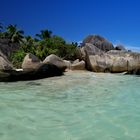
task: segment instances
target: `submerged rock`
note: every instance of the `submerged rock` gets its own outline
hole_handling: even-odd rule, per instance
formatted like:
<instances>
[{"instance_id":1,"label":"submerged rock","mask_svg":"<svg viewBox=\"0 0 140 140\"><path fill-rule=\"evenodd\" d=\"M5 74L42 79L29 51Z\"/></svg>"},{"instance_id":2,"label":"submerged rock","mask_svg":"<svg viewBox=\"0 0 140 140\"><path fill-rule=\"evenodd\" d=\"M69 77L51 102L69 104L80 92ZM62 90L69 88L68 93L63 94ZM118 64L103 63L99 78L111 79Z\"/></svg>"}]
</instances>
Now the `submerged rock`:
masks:
<instances>
[{"instance_id":1,"label":"submerged rock","mask_svg":"<svg viewBox=\"0 0 140 140\"><path fill-rule=\"evenodd\" d=\"M25 85L36 86L41 86L41 83L31 82L29 82Z\"/></svg>"}]
</instances>

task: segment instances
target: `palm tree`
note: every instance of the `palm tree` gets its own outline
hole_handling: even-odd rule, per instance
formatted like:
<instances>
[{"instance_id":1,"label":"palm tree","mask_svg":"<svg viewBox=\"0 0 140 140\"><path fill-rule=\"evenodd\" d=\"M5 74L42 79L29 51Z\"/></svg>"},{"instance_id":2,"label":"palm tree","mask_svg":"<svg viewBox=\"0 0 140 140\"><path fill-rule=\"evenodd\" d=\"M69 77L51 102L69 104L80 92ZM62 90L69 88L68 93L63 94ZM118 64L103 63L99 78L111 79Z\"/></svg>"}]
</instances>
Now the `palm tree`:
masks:
<instances>
[{"instance_id":1,"label":"palm tree","mask_svg":"<svg viewBox=\"0 0 140 140\"><path fill-rule=\"evenodd\" d=\"M3 28L2 24L0 22L0 38L4 37L3 36L2 30Z\"/></svg>"},{"instance_id":2,"label":"palm tree","mask_svg":"<svg viewBox=\"0 0 140 140\"><path fill-rule=\"evenodd\" d=\"M0 33L3 28L2 23L0 23Z\"/></svg>"},{"instance_id":3,"label":"palm tree","mask_svg":"<svg viewBox=\"0 0 140 140\"><path fill-rule=\"evenodd\" d=\"M41 38L39 39L43 40L47 38L50 38L52 34L52 31L50 31L46 29L47 30L41 30L41 34L36 34L36 37Z\"/></svg>"},{"instance_id":4,"label":"palm tree","mask_svg":"<svg viewBox=\"0 0 140 140\"><path fill-rule=\"evenodd\" d=\"M35 49L34 51L35 46L35 42L34 38L33 38L30 36L25 36L23 40L22 47L25 52L29 52L34 53Z\"/></svg>"},{"instance_id":5,"label":"palm tree","mask_svg":"<svg viewBox=\"0 0 140 140\"><path fill-rule=\"evenodd\" d=\"M6 38L9 38L12 42L17 43L18 43L22 42L24 31L20 30L18 30L16 25L10 25L12 24L8 25L6 29L7 29L6 33L5 34Z\"/></svg>"}]
</instances>

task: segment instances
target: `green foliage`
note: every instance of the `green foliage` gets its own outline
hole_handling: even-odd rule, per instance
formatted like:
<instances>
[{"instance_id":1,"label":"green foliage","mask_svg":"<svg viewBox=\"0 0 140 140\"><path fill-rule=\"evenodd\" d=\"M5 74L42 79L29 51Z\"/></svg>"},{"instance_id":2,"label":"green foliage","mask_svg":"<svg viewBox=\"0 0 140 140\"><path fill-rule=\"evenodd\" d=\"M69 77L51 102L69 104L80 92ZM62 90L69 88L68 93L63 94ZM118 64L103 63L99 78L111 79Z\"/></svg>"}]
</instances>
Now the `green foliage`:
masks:
<instances>
[{"instance_id":1,"label":"green foliage","mask_svg":"<svg viewBox=\"0 0 140 140\"><path fill-rule=\"evenodd\" d=\"M12 54L11 58L13 65L17 68L21 68L22 63L24 58L26 54L24 50L22 49L21 49L17 51Z\"/></svg>"},{"instance_id":2,"label":"green foliage","mask_svg":"<svg viewBox=\"0 0 140 140\"><path fill-rule=\"evenodd\" d=\"M50 31L46 29L47 30L41 30L41 33L40 34L36 34L36 38L37 37L42 40L43 39L50 38L52 33L52 31Z\"/></svg>"},{"instance_id":3,"label":"green foliage","mask_svg":"<svg viewBox=\"0 0 140 140\"><path fill-rule=\"evenodd\" d=\"M55 35L51 37L50 40L55 47L57 46L64 45L67 43L65 41L62 37L58 36Z\"/></svg>"},{"instance_id":4,"label":"green foliage","mask_svg":"<svg viewBox=\"0 0 140 140\"><path fill-rule=\"evenodd\" d=\"M23 42L22 41L24 32L22 30L18 30L16 25L10 25L12 24L9 25L6 27L7 31L5 34L5 36L9 38L12 42L17 43Z\"/></svg>"},{"instance_id":5,"label":"green foliage","mask_svg":"<svg viewBox=\"0 0 140 140\"><path fill-rule=\"evenodd\" d=\"M70 60L74 60L78 58L78 51L77 47L73 44L67 44L63 46L60 46L58 56L62 57L64 59Z\"/></svg>"},{"instance_id":6,"label":"green foliage","mask_svg":"<svg viewBox=\"0 0 140 140\"><path fill-rule=\"evenodd\" d=\"M38 41L36 48L35 48L36 50L34 54L40 58L42 60L46 58L46 56L50 55L51 54L55 54L59 56L61 55L59 55L60 53L60 47L65 45L65 40L62 38L58 36L53 36L49 38L47 38L43 40Z\"/></svg>"},{"instance_id":7,"label":"green foliage","mask_svg":"<svg viewBox=\"0 0 140 140\"><path fill-rule=\"evenodd\" d=\"M17 26L15 25L10 25L12 24L8 25L8 26L4 28L4 27L0 25L1 33L0 31L1 35L0 33L0 38L5 38L10 40L11 42L16 43L21 43L23 38L25 37L23 37L24 31L17 29ZM2 31L3 28L3 33Z\"/></svg>"},{"instance_id":8,"label":"green foliage","mask_svg":"<svg viewBox=\"0 0 140 140\"><path fill-rule=\"evenodd\" d=\"M35 54L35 49L36 51L35 44L35 40L30 36L25 36L23 40L22 41L21 46L23 50L27 53L29 52L33 54Z\"/></svg>"},{"instance_id":9,"label":"green foliage","mask_svg":"<svg viewBox=\"0 0 140 140\"><path fill-rule=\"evenodd\" d=\"M44 60L48 55L53 54L54 54L64 59L73 60L77 59L78 56L79 58L78 52L79 54L77 47L77 43L73 43L73 42L68 44L62 37L56 35L52 35L52 31L47 30L41 30L40 34L36 34L37 39L30 36L23 36L24 32L23 31L18 29L16 25L11 25L11 24L4 28L0 23L0 38L6 38L10 40L15 43L20 44L18 45L22 47L20 49L12 54L11 59L13 63L16 67L20 67L24 57L25 57L26 53L30 53L29 52L35 55L41 59L42 60Z\"/></svg>"}]
</instances>

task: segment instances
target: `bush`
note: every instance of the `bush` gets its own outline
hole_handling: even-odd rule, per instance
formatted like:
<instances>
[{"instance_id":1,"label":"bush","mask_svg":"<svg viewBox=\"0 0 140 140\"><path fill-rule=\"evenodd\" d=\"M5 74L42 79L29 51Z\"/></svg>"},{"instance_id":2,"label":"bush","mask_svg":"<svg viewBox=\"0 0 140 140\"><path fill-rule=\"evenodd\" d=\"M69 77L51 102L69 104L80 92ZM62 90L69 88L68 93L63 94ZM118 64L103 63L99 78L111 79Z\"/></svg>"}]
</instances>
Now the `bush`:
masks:
<instances>
[{"instance_id":1,"label":"bush","mask_svg":"<svg viewBox=\"0 0 140 140\"><path fill-rule=\"evenodd\" d=\"M12 64L13 62L14 67L19 68L21 68L22 63L24 58L26 54L24 50L22 49L21 49L17 51L12 54L11 58Z\"/></svg>"},{"instance_id":2,"label":"bush","mask_svg":"<svg viewBox=\"0 0 140 140\"><path fill-rule=\"evenodd\" d=\"M77 47L73 44L66 44L62 46L59 46L58 56L62 57L64 59L68 60L72 60L79 59L79 51Z\"/></svg>"}]
</instances>

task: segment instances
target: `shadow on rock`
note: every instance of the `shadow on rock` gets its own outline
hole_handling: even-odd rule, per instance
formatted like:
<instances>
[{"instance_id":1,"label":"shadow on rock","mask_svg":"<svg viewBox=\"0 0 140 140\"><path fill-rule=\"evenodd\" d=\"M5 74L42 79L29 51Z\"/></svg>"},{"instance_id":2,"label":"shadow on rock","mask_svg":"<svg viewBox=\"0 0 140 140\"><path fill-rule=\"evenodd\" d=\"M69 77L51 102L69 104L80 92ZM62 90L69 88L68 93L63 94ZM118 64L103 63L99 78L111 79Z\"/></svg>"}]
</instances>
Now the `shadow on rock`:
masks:
<instances>
[{"instance_id":1,"label":"shadow on rock","mask_svg":"<svg viewBox=\"0 0 140 140\"><path fill-rule=\"evenodd\" d=\"M42 64L35 70L31 70L29 69L25 71L17 71L13 70L7 71L1 71L0 74L0 82L7 82L22 81L34 80L50 77L56 76L60 76L64 74L63 73L57 66L50 64Z\"/></svg>"}]
</instances>

